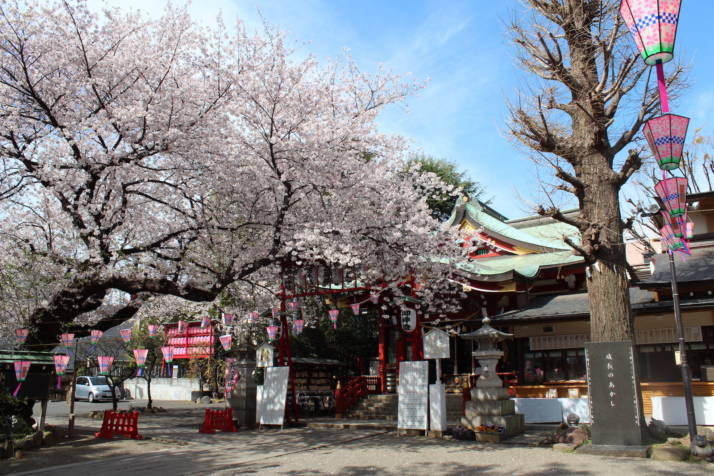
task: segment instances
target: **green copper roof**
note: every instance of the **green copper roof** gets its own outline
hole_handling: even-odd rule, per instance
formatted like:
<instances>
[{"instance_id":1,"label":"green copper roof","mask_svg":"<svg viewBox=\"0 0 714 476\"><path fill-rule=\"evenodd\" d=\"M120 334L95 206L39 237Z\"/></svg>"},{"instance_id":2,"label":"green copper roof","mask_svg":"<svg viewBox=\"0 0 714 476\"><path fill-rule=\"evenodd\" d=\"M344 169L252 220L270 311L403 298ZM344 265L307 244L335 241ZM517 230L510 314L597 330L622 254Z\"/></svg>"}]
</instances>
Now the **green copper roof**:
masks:
<instances>
[{"instance_id":1,"label":"green copper roof","mask_svg":"<svg viewBox=\"0 0 714 476\"><path fill-rule=\"evenodd\" d=\"M551 220L544 222L537 220L548 220L541 217L533 217L534 226L527 226L529 219L511 220L507 222L502 221L485 211L480 203L476 200L471 200L467 202L458 202L447 224L451 226L458 226L463 219L467 219L473 225L483 227L488 234L519 247L544 252L563 250L570 250L569 246L565 244L562 237L567 236L578 240L578 230L571 226L560 222ZM510 223L516 223L520 226L514 226Z\"/></svg>"},{"instance_id":2,"label":"green copper roof","mask_svg":"<svg viewBox=\"0 0 714 476\"><path fill-rule=\"evenodd\" d=\"M527 278L532 278L536 276L541 268L546 267L560 266L582 262L583 258L574 254L570 251L558 251L560 252L543 253L520 255L511 255L475 260L456 264L457 269L466 273L484 276L490 276L501 275L512 271L521 275Z\"/></svg>"}]
</instances>

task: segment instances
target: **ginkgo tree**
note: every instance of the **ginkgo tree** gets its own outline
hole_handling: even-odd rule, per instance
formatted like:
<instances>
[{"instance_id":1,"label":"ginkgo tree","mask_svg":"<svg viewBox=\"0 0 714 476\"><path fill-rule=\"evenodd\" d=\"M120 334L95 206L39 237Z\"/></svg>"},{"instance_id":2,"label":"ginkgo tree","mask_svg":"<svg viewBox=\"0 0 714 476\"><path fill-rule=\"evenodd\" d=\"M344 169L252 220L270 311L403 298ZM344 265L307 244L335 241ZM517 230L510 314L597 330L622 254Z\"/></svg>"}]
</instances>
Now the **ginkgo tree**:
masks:
<instances>
[{"instance_id":1,"label":"ginkgo tree","mask_svg":"<svg viewBox=\"0 0 714 476\"><path fill-rule=\"evenodd\" d=\"M90 327L106 329L134 316L149 295L172 295L195 301L212 301L231 284L276 275L282 262L329 262L360 268L366 281L397 282L406 275L436 277L446 269L442 257L457 256L461 252L430 215L424 198L432 189L449 190L434 174L404 173L402 138L380 134L374 122L380 110L401 101L416 87L389 73L364 74L350 60L322 65L313 58L296 59L280 35L270 30L249 35L239 23L235 28L198 26L184 9L169 5L159 19L116 9L97 12L80 0L0 2L0 256L5 282L22 287L43 278L42 295L7 292L2 304L4 334L21 325L31 329L28 345L50 346L62 330L71 329L80 335ZM99 313L111 300L114 307L111 313ZM426 301L435 288L423 287Z\"/></svg>"}]
</instances>

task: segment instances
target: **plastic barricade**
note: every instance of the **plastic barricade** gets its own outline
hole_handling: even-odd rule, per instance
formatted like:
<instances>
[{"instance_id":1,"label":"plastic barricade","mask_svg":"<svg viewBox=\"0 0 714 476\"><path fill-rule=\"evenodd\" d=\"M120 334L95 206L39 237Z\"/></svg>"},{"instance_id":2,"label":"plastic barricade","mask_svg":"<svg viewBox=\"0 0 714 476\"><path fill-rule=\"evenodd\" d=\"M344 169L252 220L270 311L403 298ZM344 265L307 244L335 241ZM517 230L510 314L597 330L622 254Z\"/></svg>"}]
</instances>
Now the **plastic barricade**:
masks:
<instances>
[{"instance_id":1,"label":"plastic barricade","mask_svg":"<svg viewBox=\"0 0 714 476\"><path fill-rule=\"evenodd\" d=\"M218 409L214 410L210 409L205 409L204 421L202 425L199 429L199 433L214 433L215 431L232 432L236 432L237 428L233 421L232 408L228 408L226 409Z\"/></svg>"},{"instance_id":2,"label":"plastic barricade","mask_svg":"<svg viewBox=\"0 0 714 476\"><path fill-rule=\"evenodd\" d=\"M99 432L95 433L96 437L111 439L115 436L122 436L133 439L140 440L144 438L138 433L138 418L139 414L137 411L129 412L117 412L110 410L105 410L102 426Z\"/></svg>"}]
</instances>

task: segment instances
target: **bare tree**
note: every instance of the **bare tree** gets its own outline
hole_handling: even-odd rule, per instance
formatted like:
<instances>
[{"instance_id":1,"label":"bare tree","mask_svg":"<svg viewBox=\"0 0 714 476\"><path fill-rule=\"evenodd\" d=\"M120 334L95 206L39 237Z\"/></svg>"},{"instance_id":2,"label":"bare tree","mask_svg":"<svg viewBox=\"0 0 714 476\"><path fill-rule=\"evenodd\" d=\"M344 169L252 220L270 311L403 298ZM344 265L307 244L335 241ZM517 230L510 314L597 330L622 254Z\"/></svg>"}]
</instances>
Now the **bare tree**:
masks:
<instances>
[{"instance_id":1,"label":"bare tree","mask_svg":"<svg viewBox=\"0 0 714 476\"><path fill-rule=\"evenodd\" d=\"M581 214L577 218L565 217L555 205L539 208L538 212L575 226L583 236L580 243L569 241L569 245L592 267L592 277L588 282L592 341L620 341L633 338L628 289L628 277L622 231L629 225L622 220L619 195L622 187L643 164L642 150L629 150L624 163L616 164L616 156L632 143L644 123L657 113L658 103L655 88L649 88L648 68L635 52L617 11L618 2L611 0L525 0L534 16L526 21L515 20L510 26L513 40L519 49L522 68L540 78L542 86L532 99L511 105L510 132L515 139L534 151L539 159L554 169L555 189L570 193L577 198ZM680 80L682 69L678 65L670 76L670 83Z\"/></svg>"}]
</instances>

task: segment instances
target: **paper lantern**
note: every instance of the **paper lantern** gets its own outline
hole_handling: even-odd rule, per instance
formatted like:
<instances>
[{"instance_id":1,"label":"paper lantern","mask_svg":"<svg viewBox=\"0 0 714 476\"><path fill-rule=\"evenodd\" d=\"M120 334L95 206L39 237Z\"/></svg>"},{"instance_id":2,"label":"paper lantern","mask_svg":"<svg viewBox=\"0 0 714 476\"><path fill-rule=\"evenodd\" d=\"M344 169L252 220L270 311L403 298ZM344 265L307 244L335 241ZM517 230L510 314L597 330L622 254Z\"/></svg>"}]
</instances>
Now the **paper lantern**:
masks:
<instances>
[{"instance_id":1,"label":"paper lantern","mask_svg":"<svg viewBox=\"0 0 714 476\"><path fill-rule=\"evenodd\" d=\"M643 133L650 147L659 167L664 170L672 170L678 168L680 165L689 122L689 118L673 114L665 114L647 121L643 129Z\"/></svg>"},{"instance_id":2,"label":"paper lantern","mask_svg":"<svg viewBox=\"0 0 714 476\"><path fill-rule=\"evenodd\" d=\"M665 63L673 59L673 54L681 3L681 0L623 0L620 5L620 12L646 64L653 65L658 62Z\"/></svg>"},{"instance_id":3,"label":"paper lantern","mask_svg":"<svg viewBox=\"0 0 714 476\"><path fill-rule=\"evenodd\" d=\"M277 319L277 316L278 318L280 312L279 308L273 307L271 310L272 317L273 319Z\"/></svg>"},{"instance_id":4,"label":"paper lantern","mask_svg":"<svg viewBox=\"0 0 714 476\"><path fill-rule=\"evenodd\" d=\"M260 316L259 312L255 311L251 311L253 312L250 312L249 317L252 323L258 322Z\"/></svg>"},{"instance_id":5,"label":"paper lantern","mask_svg":"<svg viewBox=\"0 0 714 476\"><path fill-rule=\"evenodd\" d=\"M351 308L354 315L358 316L360 312L360 303L353 303L355 304L351 304Z\"/></svg>"},{"instance_id":6,"label":"paper lantern","mask_svg":"<svg viewBox=\"0 0 714 476\"><path fill-rule=\"evenodd\" d=\"M69 360L69 356L62 354L54 354L53 357L55 366L55 370L57 375L56 389L61 389L61 376L65 374L66 372Z\"/></svg>"},{"instance_id":7,"label":"paper lantern","mask_svg":"<svg viewBox=\"0 0 714 476\"><path fill-rule=\"evenodd\" d=\"M29 334L29 329L25 328L17 328L19 329L15 329L15 339L16 345L20 346L24 343L26 339Z\"/></svg>"},{"instance_id":8,"label":"paper lantern","mask_svg":"<svg viewBox=\"0 0 714 476\"><path fill-rule=\"evenodd\" d=\"M161 349L164 360L166 362L170 364L173 360L173 347L171 346L162 346Z\"/></svg>"},{"instance_id":9,"label":"paper lantern","mask_svg":"<svg viewBox=\"0 0 714 476\"><path fill-rule=\"evenodd\" d=\"M678 217L684 215L686 211L686 203L687 179L683 177L674 177L659 181L655 186L655 190L665 207L671 217Z\"/></svg>"},{"instance_id":10,"label":"paper lantern","mask_svg":"<svg viewBox=\"0 0 714 476\"><path fill-rule=\"evenodd\" d=\"M279 327L277 326L267 326L267 328L266 328L269 340L274 340L277 334Z\"/></svg>"},{"instance_id":11,"label":"paper lantern","mask_svg":"<svg viewBox=\"0 0 714 476\"><path fill-rule=\"evenodd\" d=\"M666 224L660 230L662 242L668 250L672 251L676 251L681 250L686 251L687 249L685 244L683 240L675 235L670 225Z\"/></svg>"},{"instance_id":12,"label":"paper lantern","mask_svg":"<svg viewBox=\"0 0 714 476\"><path fill-rule=\"evenodd\" d=\"M159 330L160 326L156 324L148 324L147 328L149 337L154 337L158 335Z\"/></svg>"},{"instance_id":13,"label":"paper lantern","mask_svg":"<svg viewBox=\"0 0 714 476\"><path fill-rule=\"evenodd\" d=\"M331 322L332 320L333 325L333 329L336 329L336 324L339 314L340 311L337 309L332 309L328 311L328 312Z\"/></svg>"},{"instance_id":14,"label":"paper lantern","mask_svg":"<svg viewBox=\"0 0 714 476\"><path fill-rule=\"evenodd\" d=\"M218 338L222 346L225 351L229 351L231 349L232 343L232 335L230 334L225 334L227 335L222 335Z\"/></svg>"},{"instance_id":15,"label":"paper lantern","mask_svg":"<svg viewBox=\"0 0 714 476\"><path fill-rule=\"evenodd\" d=\"M178 333L185 333L187 328L187 322L182 320L179 320L178 323Z\"/></svg>"},{"instance_id":16,"label":"paper lantern","mask_svg":"<svg viewBox=\"0 0 714 476\"><path fill-rule=\"evenodd\" d=\"M693 221L687 216L687 218L685 222L686 235L686 239L689 240L693 239L694 233L694 228L695 226Z\"/></svg>"},{"instance_id":17,"label":"paper lantern","mask_svg":"<svg viewBox=\"0 0 714 476\"><path fill-rule=\"evenodd\" d=\"M90 331L90 342L92 346L95 346L98 342L98 341L103 335L103 331L94 329Z\"/></svg>"},{"instance_id":18,"label":"paper lantern","mask_svg":"<svg viewBox=\"0 0 714 476\"><path fill-rule=\"evenodd\" d=\"M374 304L378 304L379 302L379 293L371 293L369 298L372 303Z\"/></svg>"},{"instance_id":19,"label":"paper lantern","mask_svg":"<svg viewBox=\"0 0 714 476\"><path fill-rule=\"evenodd\" d=\"M302 319L295 319L294 324L295 333L299 335L303 331L304 325L304 320Z\"/></svg>"},{"instance_id":20,"label":"paper lantern","mask_svg":"<svg viewBox=\"0 0 714 476\"><path fill-rule=\"evenodd\" d=\"M233 314L223 313L222 316L223 324L226 326L230 326L233 324L234 316Z\"/></svg>"},{"instance_id":21,"label":"paper lantern","mask_svg":"<svg viewBox=\"0 0 714 476\"><path fill-rule=\"evenodd\" d=\"M288 302L288 307L291 312L292 312L296 311L299 307L299 303L297 300L293 300Z\"/></svg>"},{"instance_id":22,"label":"paper lantern","mask_svg":"<svg viewBox=\"0 0 714 476\"><path fill-rule=\"evenodd\" d=\"M14 366L15 376L18 383L17 387L13 393L13 397L16 397L20 389L22 384L26 379L31 365L31 361L14 361Z\"/></svg>"},{"instance_id":23,"label":"paper lantern","mask_svg":"<svg viewBox=\"0 0 714 476\"><path fill-rule=\"evenodd\" d=\"M129 343L131 341L132 337L132 329L128 328L130 329L121 329L120 331L120 335L122 339L125 343Z\"/></svg>"},{"instance_id":24,"label":"paper lantern","mask_svg":"<svg viewBox=\"0 0 714 476\"><path fill-rule=\"evenodd\" d=\"M134 349L133 352L137 366L137 367L142 368L146 365L145 364L147 357L148 353L148 349Z\"/></svg>"},{"instance_id":25,"label":"paper lantern","mask_svg":"<svg viewBox=\"0 0 714 476\"><path fill-rule=\"evenodd\" d=\"M114 358L113 356L98 356L97 358L99 366L99 371L100 375L107 375L110 373Z\"/></svg>"},{"instance_id":26,"label":"paper lantern","mask_svg":"<svg viewBox=\"0 0 714 476\"><path fill-rule=\"evenodd\" d=\"M210 326L211 320L210 316L202 316L201 319L201 325L200 323L201 328L206 328Z\"/></svg>"},{"instance_id":27,"label":"paper lantern","mask_svg":"<svg viewBox=\"0 0 714 476\"><path fill-rule=\"evenodd\" d=\"M60 336L62 344L68 349L69 349L73 346L74 340L74 334L72 333L64 333L60 335Z\"/></svg>"},{"instance_id":28,"label":"paper lantern","mask_svg":"<svg viewBox=\"0 0 714 476\"><path fill-rule=\"evenodd\" d=\"M663 223L671 228L673 236L680 239L685 237L686 229L686 216L671 217L668 213L664 212L662 213Z\"/></svg>"}]
</instances>

